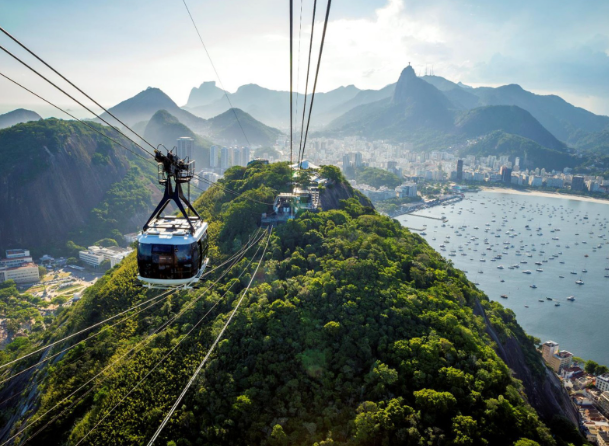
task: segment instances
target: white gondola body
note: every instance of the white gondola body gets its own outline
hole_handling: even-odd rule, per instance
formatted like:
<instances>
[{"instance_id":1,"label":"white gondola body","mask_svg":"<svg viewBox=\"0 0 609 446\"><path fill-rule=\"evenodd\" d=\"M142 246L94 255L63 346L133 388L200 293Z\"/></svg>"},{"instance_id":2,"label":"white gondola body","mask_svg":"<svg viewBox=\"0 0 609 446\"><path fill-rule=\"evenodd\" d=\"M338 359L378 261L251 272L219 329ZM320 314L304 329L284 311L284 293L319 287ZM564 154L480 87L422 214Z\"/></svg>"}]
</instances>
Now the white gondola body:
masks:
<instances>
[{"instance_id":1,"label":"white gondola body","mask_svg":"<svg viewBox=\"0 0 609 446\"><path fill-rule=\"evenodd\" d=\"M207 257L208 246L207 233L208 223L194 217L190 217L190 222L194 227L194 234L187 219L170 216L156 218L150 223L149 228L138 235L138 278L147 288L188 288L198 282L206 268L209 261Z\"/></svg>"}]
</instances>

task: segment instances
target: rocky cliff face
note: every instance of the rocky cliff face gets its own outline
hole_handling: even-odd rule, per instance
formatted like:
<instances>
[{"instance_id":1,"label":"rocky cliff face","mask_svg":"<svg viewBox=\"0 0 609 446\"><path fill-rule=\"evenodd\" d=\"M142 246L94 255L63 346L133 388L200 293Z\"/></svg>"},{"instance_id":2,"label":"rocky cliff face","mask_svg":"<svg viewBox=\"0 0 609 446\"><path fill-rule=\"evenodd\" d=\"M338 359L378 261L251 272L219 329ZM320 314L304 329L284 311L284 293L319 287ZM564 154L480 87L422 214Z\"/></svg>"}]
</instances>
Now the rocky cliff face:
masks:
<instances>
[{"instance_id":1,"label":"rocky cliff face","mask_svg":"<svg viewBox=\"0 0 609 446\"><path fill-rule=\"evenodd\" d=\"M129 167L129 163L121 149L116 147L106 139L79 123L51 119L14 126L0 132L0 152L2 156L0 163L0 248L25 247L33 249L63 241L70 231L84 224L90 211L102 198L110 186L124 177Z\"/></svg>"},{"instance_id":2,"label":"rocky cliff face","mask_svg":"<svg viewBox=\"0 0 609 446\"><path fill-rule=\"evenodd\" d=\"M338 184L331 182L326 187L320 194L320 202L322 210L339 209L341 200L346 200L350 198L357 198L361 205L373 207L373 206L369 199L361 194L359 191L355 191L348 183L338 183Z\"/></svg>"},{"instance_id":3,"label":"rocky cliff face","mask_svg":"<svg viewBox=\"0 0 609 446\"><path fill-rule=\"evenodd\" d=\"M558 379L552 372L544 366L545 375L541 376L536 375L527 364L523 348L516 338L510 337L504 342L500 339L486 315L483 307L478 300L474 308L474 314L484 317L487 332L496 345L495 351L508 366L516 378L522 381L528 401L537 411L542 418L549 421L556 415L564 416L574 424L578 425L578 415L568 395ZM541 356L537 359L542 362Z\"/></svg>"}]
</instances>

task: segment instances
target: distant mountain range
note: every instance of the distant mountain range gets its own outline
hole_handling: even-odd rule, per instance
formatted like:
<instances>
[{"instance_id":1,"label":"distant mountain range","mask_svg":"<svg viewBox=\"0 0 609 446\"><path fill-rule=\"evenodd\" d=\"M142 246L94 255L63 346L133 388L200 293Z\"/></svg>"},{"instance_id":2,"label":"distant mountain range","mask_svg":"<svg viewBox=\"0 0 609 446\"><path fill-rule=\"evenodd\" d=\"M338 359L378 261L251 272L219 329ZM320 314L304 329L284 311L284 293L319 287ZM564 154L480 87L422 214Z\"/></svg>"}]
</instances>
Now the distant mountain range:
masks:
<instances>
[{"instance_id":1,"label":"distant mountain range","mask_svg":"<svg viewBox=\"0 0 609 446\"><path fill-rule=\"evenodd\" d=\"M586 110L572 105L555 95L538 95L525 90L517 84L511 84L495 88L489 87L472 88L461 83L456 83L439 76L423 76L417 78L434 87L440 94L432 93L419 82L412 84L421 92L415 93L411 87L409 95L421 94L421 101L444 102L443 109L448 109L453 113L488 106L516 106L526 111L557 139L571 147L589 146L591 141L601 145L609 144L602 131L609 130L609 117L597 115ZM205 82L198 88L193 88L185 108L197 116L209 118L229 109L230 103L248 113L254 118L265 123L286 130L289 125L289 92L272 90L253 84L241 86L235 93L226 93L217 87L214 82ZM382 105L378 101L394 99L395 83L378 90L360 90L352 85L316 95L311 127L319 131L335 130L364 114L370 116L366 111L356 109L360 106L376 109ZM297 117L302 114L303 95L294 94L293 101ZM400 124L392 120L390 125L399 127L382 136L391 139L401 138ZM428 122L435 128L442 123L432 120ZM438 116L439 121L448 119L445 112ZM428 104L430 110L441 111L436 106ZM438 142L445 139L436 135L432 140ZM306 100L310 102L310 93ZM404 97L406 103L409 98Z\"/></svg>"},{"instance_id":2,"label":"distant mountain range","mask_svg":"<svg viewBox=\"0 0 609 446\"><path fill-rule=\"evenodd\" d=\"M213 83L204 83L198 88L193 88L188 99L185 109L200 117L208 119L227 111L231 106L242 110L250 114L254 118L274 127L285 129L289 128L289 105L290 93L286 91L278 91L265 88L254 84L250 84L239 87L235 93L226 94ZM362 91L352 85L323 93L316 93L315 98L312 125L320 126L343 113L354 106L382 98L384 93L367 93L370 97L362 101L355 99ZM302 116L302 110L305 95L294 93L293 98L295 116ZM311 95L309 93L306 100L310 103ZM349 104L345 107L341 108L344 104ZM350 101L355 101L349 106Z\"/></svg>"},{"instance_id":3,"label":"distant mountain range","mask_svg":"<svg viewBox=\"0 0 609 446\"><path fill-rule=\"evenodd\" d=\"M566 151L568 147L600 153L609 151L609 117L597 115L573 105L554 95L539 95L529 92L514 84L494 88L488 87L473 88L438 76L416 76L413 69L407 67L402 73L398 82L377 90L361 90L351 85L316 95L311 128L319 135L333 136L358 135L370 138L409 142L417 149L441 149L498 131L523 137L551 150ZM255 146L271 146L281 134L279 128L285 132L289 127L289 92L269 89L253 84L243 85L234 93L225 92L213 82L205 82L198 87L193 88L184 107L179 107L171 98L158 88L150 88L112 107L110 111L141 134L145 131L149 121L159 110L164 110L196 135L221 144L249 144ZM0 117L0 126L41 118L32 112L17 110ZM299 124L305 99L303 95L293 93L296 120ZM310 103L310 93L305 100ZM298 134L298 124L293 131Z\"/></svg>"},{"instance_id":4,"label":"distant mountain range","mask_svg":"<svg viewBox=\"0 0 609 446\"><path fill-rule=\"evenodd\" d=\"M331 122L322 134L338 136L343 135L358 135L370 138L409 142L417 149L444 149L452 145L462 146L466 140L476 140L496 132L492 138L484 138L484 145L478 141L476 147L467 149L479 153L512 154L517 153L531 165L563 167L574 161L568 153L568 146L591 149L609 146L609 117L596 115L571 105L556 96L540 96L526 91L515 85L496 88L470 88L436 76L417 77L411 66L405 68L393 90L393 95L376 101L356 106ZM548 159L534 153L545 149L566 155ZM513 135L519 138L510 138L505 135ZM549 126L544 126L541 120Z\"/></svg>"},{"instance_id":5,"label":"distant mountain range","mask_svg":"<svg viewBox=\"0 0 609 446\"><path fill-rule=\"evenodd\" d=\"M235 144L242 145L249 144L262 146L274 144L281 132L258 121L248 114L238 109L221 112L218 116L208 120L197 116L181 108L159 88L149 88L109 109L111 113L138 132L148 130L149 121L160 111L164 111L179 123L185 126L183 136L194 134L221 144ZM163 136L154 144L169 143L166 135L177 132L176 122L170 122L174 129L168 130L169 122L164 122ZM216 90L224 93L213 85L204 84L195 96L203 94L212 94ZM105 113L101 116L108 121L120 126L109 114ZM152 127L158 127L164 115L158 117ZM168 149L175 145L175 140L173 140ZM247 134L247 140L243 134Z\"/></svg>"},{"instance_id":6,"label":"distant mountain range","mask_svg":"<svg viewBox=\"0 0 609 446\"><path fill-rule=\"evenodd\" d=\"M36 112L24 109L17 109L12 111L5 114L0 115L0 129L7 128L17 124L32 121L36 121L42 119Z\"/></svg>"}]
</instances>

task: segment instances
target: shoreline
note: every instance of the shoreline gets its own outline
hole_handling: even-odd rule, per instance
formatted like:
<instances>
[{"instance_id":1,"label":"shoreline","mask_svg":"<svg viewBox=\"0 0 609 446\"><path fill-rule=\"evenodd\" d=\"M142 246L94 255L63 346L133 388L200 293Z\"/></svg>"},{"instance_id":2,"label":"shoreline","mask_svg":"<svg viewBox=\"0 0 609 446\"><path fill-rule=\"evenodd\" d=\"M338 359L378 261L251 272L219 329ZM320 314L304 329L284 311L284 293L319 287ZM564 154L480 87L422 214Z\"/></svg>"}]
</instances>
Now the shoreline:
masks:
<instances>
[{"instance_id":1,"label":"shoreline","mask_svg":"<svg viewBox=\"0 0 609 446\"><path fill-rule=\"evenodd\" d=\"M502 188L486 187L486 186L479 189L484 192L501 193L516 195L534 196L554 198L573 200L604 204L609 204L609 200L590 197L550 192L531 190L521 190Z\"/></svg>"}]
</instances>

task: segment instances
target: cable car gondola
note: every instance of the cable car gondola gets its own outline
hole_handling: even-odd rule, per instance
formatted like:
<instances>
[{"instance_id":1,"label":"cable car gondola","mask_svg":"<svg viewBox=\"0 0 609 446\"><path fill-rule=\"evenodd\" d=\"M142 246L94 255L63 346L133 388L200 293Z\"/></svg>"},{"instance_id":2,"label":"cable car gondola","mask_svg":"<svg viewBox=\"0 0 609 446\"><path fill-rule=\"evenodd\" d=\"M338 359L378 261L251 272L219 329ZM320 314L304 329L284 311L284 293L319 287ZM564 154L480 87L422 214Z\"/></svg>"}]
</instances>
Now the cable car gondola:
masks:
<instances>
[{"instance_id":1,"label":"cable car gondola","mask_svg":"<svg viewBox=\"0 0 609 446\"><path fill-rule=\"evenodd\" d=\"M209 262L208 253L207 225L202 219L183 194L182 184L190 181L194 175L194 161L182 160L170 151L165 155L155 150L155 159L158 163L159 183L165 186L164 196L138 236L137 260L139 273L138 278L146 287L164 289L181 287L190 288L200 279ZM172 200L184 217L160 215ZM194 216L188 216L183 204L189 209Z\"/></svg>"}]
</instances>

